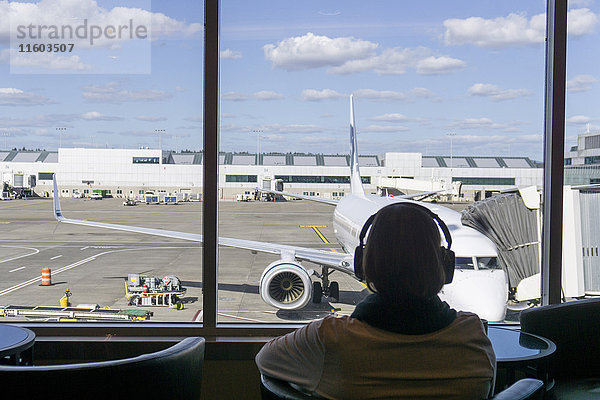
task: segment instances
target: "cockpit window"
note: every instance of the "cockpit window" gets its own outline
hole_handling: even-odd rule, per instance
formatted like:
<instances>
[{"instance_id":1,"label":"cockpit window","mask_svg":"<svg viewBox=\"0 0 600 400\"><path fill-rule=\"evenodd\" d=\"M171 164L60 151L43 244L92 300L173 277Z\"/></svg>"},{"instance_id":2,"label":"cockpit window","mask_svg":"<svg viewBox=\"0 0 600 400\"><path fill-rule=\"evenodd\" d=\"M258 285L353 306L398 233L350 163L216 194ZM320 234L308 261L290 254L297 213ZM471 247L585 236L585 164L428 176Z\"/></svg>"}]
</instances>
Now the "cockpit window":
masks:
<instances>
[{"instance_id":1,"label":"cockpit window","mask_svg":"<svg viewBox=\"0 0 600 400\"><path fill-rule=\"evenodd\" d=\"M456 257L455 261L456 269L474 270L475 268L474 269L473 259L469 257Z\"/></svg>"},{"instance_id":2,"label":"cockpit window","mask_svg":"<svg viewBox=\"0 0 600 400\"><path fill-rule=\"evenodd\" d=\"M500 266L498 266L497 257L478 257L477 260L478 269L481 270L487 270L496 269Z\"/></svg>"}]
</instances>

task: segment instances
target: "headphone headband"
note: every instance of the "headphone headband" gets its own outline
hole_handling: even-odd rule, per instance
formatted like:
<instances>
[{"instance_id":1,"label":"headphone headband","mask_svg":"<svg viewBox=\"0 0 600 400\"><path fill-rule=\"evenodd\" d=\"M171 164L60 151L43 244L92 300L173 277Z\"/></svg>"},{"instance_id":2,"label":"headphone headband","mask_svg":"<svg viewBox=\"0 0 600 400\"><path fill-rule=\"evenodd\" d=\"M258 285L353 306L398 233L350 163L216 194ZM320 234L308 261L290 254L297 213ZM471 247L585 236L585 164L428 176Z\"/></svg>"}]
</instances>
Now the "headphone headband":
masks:
<instances>
[{"instance_id":1,"label":"headphone headband","mask_svg":"<svg viewBox=\"0 0 600 400\"><path fill-rule=\"evenodd\" d=\"M447 226L441 218L429 209L419 204L408 202L399 202L383 207L397 206L410 207L424 211L430 217L434 220L442 231L447 245L446 247L441 246L442 265L445 275L445 283L447 284L451 282L453 278L455 265L455 257L454 252L450 250L452 243L451 235ZM364 239L375 218L380 210L368 218L362 228L359 235L359 245L356 247L354 257L354 269L355 275L360 281L364 280L363 258L363 251L365 247Z\"/></svg>"},{"instance_id":2,"label":"headphone headband","mask_svg":"<svg viewBox=\"0 0 600 400\"><path fill-rule=\"evenodd\" d=\"M452 240L451 235L447 226L444 222L439 216L429 209L421 205L414 203L406 202L392 203L390 206L405 206L410 207L421 210L425 212L434 220L435 220L442 231L444 235L445 240L447 244L447 249L450 250L452 244ZM377 214L377 212L368 218L364 224L359 235L359 245L365 246L364 245L363 241Z\"/></svg>"}]
</instances>

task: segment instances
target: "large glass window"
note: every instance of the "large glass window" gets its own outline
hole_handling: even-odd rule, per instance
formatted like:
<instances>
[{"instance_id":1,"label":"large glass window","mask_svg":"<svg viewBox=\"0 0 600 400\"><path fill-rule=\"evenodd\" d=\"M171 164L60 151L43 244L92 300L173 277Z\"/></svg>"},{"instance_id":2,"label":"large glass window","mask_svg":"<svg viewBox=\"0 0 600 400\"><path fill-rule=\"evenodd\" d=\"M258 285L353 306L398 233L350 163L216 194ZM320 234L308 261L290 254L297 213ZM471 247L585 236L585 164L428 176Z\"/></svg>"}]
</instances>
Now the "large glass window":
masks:
<instances>
[{"instance_id":1,"label":"large glass window","mask_svg":"<svg viewBox=\"0 0 600 400\"><path fill-rule=\"evenodd\" d=\"M301 252L314 249L336 254L352 254L367 211L374 212L372 205L401 200L403 196L422 193L414 198L435 209L449 208L448 214L462 211L480 192L497 193L508 186L541 186L544 77L544 5L518 2L457 4L434 1L416 4L349 1L287 3L261 1L249 3L223 2L221 33L221 103L220 148L227 171L240 170L256 174L265 202L220 204L220 236L259 242L266 250L221 248L219 259L219 320L248 322L308 320L330 313L349 314L368 291L353 278L352 269L312 261ZM506 267L493 268L500 255L492 243L484 255L457 243L458 268L466 270L461 277L487 269L485 278L494 275L506 297ZM375 203L362 205L350 188L352 156L349 152L349 95L353 95L358 142L358 163L365 193L375 198ZM273 195L273 190L322 198L322 204ZM219 190L223 201L242 192L231 184ZM354 215L343 215L336 202L356 202Z\"/></svg>"},{"instance_id":2,"label":"large glass window","mask_svg":"<svg viewBox=\"0 0 600 400\"><path fill-rule=\"evenodd\" d=\"M74 317L83 321L145 320L161 322L201 321L202 316L201 216L202 166L193 156L202 154L203 66L203 1L100 1L84 0L68 3L55 0L37 1L8 1L0 5L0 136L0 171L8 193L14 194L12 203L3 202L0 212L5 240L0 247L0 261L5 274L0 285L0 304L13 305L4 322L28 320L56 321L67 290L69 304L91 310L99 317ZM87 221L183 232L196 235L196 241L87 226ZM55 222L52 202L39 199L53 195L53 177L57 181L62 217L84 221L84 226ZM51 285L39 286L42 267L51 270ZM39 306L53 306L37 313L27 311ZM146 203L146 192L157 196ZM182 148L193 152L190 163L188 153L182 154ZM161 158L175 161L161 166ZM174 204L178 206L160 207L153 204Z\"/></svg>"}]
</instances>

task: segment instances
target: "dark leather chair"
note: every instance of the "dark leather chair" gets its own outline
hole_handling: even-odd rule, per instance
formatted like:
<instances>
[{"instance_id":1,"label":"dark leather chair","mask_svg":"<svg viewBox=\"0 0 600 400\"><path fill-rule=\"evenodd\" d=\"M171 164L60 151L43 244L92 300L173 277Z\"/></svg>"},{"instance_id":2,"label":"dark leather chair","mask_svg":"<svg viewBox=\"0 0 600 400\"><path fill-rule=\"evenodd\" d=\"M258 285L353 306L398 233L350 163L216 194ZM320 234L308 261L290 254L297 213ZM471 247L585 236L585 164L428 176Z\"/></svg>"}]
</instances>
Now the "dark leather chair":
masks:
<instances>
[{"instance_id":1,"label":"dark leather chair","mask_svg":"<svg viewBox=\"0 0 600 400\"><path fill-rule=\"evenodd\" d=\"M261 375L261 395L263 400L309 400L322 398L305 394L295 389L286 382L265 375ZM492 398L494 400L524 400L541 398L543 387L543 382L536 379L521 379Z\"/></svg>"},{"instance_id":2,"label":"dark leather chair","mask_svg":"<svg viewBox=\"0 0 600 400\"><path fill-rule=\"evenodd\" d=\"M41 366L0 366L0 385L5 395L9 389L12 394L6 398L39 399L158 399L200 399L201 383L205 344L204 338L190 337L164 350L131 358L98 362Z\"/></svg>"},{"instance_id":3,"label":"dark leather chair","mask_svg":"<svg viewBox=\"0 0 600 400\"><path fill-rule=\"evenodd\" d=\"M563 399L600 399L600 299L586 299L559 304L533 308L523 311L520 316L521 330L548 338L556 344L557 348L549 364L548 371L550 378L554 380L554 385L548 393L548 398Z\"/></svg>"}]
</instances>

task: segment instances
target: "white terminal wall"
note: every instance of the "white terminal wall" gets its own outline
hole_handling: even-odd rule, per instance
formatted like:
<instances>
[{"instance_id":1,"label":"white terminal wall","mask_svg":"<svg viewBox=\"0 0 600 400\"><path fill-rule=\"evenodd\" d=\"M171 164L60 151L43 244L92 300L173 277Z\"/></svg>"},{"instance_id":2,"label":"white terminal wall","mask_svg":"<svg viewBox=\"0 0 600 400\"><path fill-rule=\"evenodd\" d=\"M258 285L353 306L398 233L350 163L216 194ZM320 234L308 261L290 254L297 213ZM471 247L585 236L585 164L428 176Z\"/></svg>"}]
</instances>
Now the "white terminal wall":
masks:
<instances>
[{"instance_id":1,"label":"white terminal wall","mask_svg":"<svg viewBox=\"0 0 600 400\"><path fill-rule=\"evenodd\" d=\"M198 164L162 164L163 151L156 149L99 149L65 148L58 151L58 162L0 162L3 181L11 183L13 174L36 175L40 172L56 172L59 185L72 189L76 188L105 189L142 190L150 190L163 189L169 191L176 191L180 189L189 189L193 192L201 192L203 166ZM522 187L542 184L543 172L542 168L506 168L422 167L423 159L420 153L402 153L388 152L382 161L383 165L378 167L360 167L361 175L371 177L371 184L364 185L367 192L375 193L381 177L411 177L417 180L438 180L451 181L452 177L500 178L515 177L515 186ZM219 185L223 190L223 197L229 197L236 194L235 189L250 190L257 186L262 186L262 179L274 179L276 175L306 175L349 176L349 167L342 165L327 166L305 165L255 165L249 162L249 165L219 165ZM349 192L349 184L329 184L285 183L285 190L295 192L311 191L318 192ZM257 175L257 183L226 182L226 175ZM490 185L463 185L463 191L472 190L500 190L514 186ZM159 157L160 164L133 164L133 157ZM38 181L38 190L51 192L51 181ZM93 185L86 185L81 181L94 181ZM220 156L222 164L225 157Z\"/></svg>"},{"instance_id":2,"label":"white terminal wall","mask_svg":"<svg viewBox=\"0 0 600 400\"><path fill-rule=\"evenodd\" d=\"M178 164L162 164L162 151L153 149L91 149L69 148L59 150L57 174L57 181L62 185L80 185L85 181L93 181L93 186L104 186L146 187L150 189L164 187L202 187L202 165ZM159 157L160 164L133 164L133 157Z\"/></svg>"}]
</instances>

